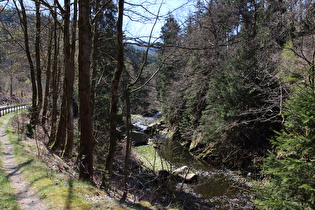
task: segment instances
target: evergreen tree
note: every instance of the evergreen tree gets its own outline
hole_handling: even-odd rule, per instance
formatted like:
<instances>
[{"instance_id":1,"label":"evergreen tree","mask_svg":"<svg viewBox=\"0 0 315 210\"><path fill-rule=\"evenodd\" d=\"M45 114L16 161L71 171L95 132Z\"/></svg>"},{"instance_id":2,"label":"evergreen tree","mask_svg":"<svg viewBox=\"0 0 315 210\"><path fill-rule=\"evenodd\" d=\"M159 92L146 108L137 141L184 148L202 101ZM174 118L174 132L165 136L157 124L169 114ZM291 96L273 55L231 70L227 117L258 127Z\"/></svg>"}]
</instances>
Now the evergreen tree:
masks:
<instances>
[{"instance_id":1,"label":"evergreen tree","mask_svg":"<svg viewBox=\"0 0 315 210\"><path fill-rule=\"evenodd\" d=\"M165 47L168 47L176 45L179 41L179 34L181 29L178 23L172 14L169 14L168 19L167 17L166 22L161 29L161 38Z\"/></svg>"},{"instance_id":2,"label":"evergreen tree","mask_svg":"<svg viewBox=\"0 0 315 210\"><path fill-rule=\"evenodd\" d=\"M284 115L286 116L285 127L283 131L279 132L276 140L272 141L275 150L265 160L263 166L263 174L266 176L267 180L262 188L258 188L256 192L259 195L256 202L259 206L265 209L315 209L315 129L315 90L314 86L306 83L302 83L294 90L292 95L285 105Z\"/></svg>"},{"instance_id":3,"label":"evergreen tree","mask_svg":"<svg viewBox=\"0 0 315 210\"><path fill-rule=\"evenodd\" d=\"M94 120L95 126L98 131L104 131L108 130L109 107L110 97L110 84L115 68L115 64L117 51L116 38L116 16L115 5L110 4L103 10L99 11L96 7L94 13L99 12L97 18L98 22L95 24L94 35L93 62L93 85L93 90L95 95L94 108ZM106 2L101 1L100 4L105 4Z\"/></svg>"},{"instance_id":4,"label":"evergreen tree","mask_svg":"<svg viewBox=\"0 0 315 210\"><path fill-rule=\"evenodd\" d=\"M268 143L267 139L274 135L273 130L279 130L281 126L281 118L278 116L280 109L278 104L281 99L278 94L281 88L279 81L274 76L276 72L275 64L261 55L269 56L265 49L261 51L257 45L256 39L252 41L244 41L239 49L226 62L221 72L215 75L211 80L210 89L207 96L208 105L203 114L200 127L202 130L208 145L212 145L213 152L209 156L215 163L219 163L227 166L231 168L247 168L253 165L252 161L254 156L261 156L264 148L268 147Z\"/></svg>"},{"instance_id":5,"label":"evergreen tree","mask_svg":"<svg viewBox=\"0 0 315 210\"><path fill-rule=\"evenodd\" d=\"M95 2L92 6L92 13L95 17L93 29L92 70L93 68L92 83L93 119L93 135L95 139L95 149L94 153L98 157L96 162L100 168L104 169L105 155L108 146L109 130L109 119L110 95L111 81L116 67L115 63L117 60L117 52L116 35L117 31L116 26L117 16L116 5L107 1L99 0L95 0Z\"/></svg>"},{"instance_id":6,"label":"evergreen tree","mask_svg":"<svg viewBox=\"0 0 315 210\"><path fill-rule=\"evenodd\" d=\"M273 130L279 130L281 127L281 119L278 115L280 111L279 103L285 97L278 94L282 91L282 86L276 76L277 74L276 62L271 59L276 51L275 46L278 46L273 37L265 36L268 29L266 21L264 17L265 11L260 4L254 1L236 1L232 4L228 2L222 5L209 5L208 8L223 8L222 13L219 9L214 10L219 14L215 19L212 15L210 20L217 20L219 23L212 26L210 32L218 31L213 40L216 40L219 45L226 42L226 48L221 47L225 53L219 52L216 55L210 54L211 58L217 60L215 71L209 78L209 85L206 95L206 102L207 106L202 110L202 115L199 128L203 135L203 143L207 147L206 151L211 151L213 152L200 156L210 160L214 163L237 169L255 170L259 166L254 163L254 157L262 156L269 145L268 138L272 138L274 134ZM216 31L216 27L226 20L228 27L220 27ZM224 19L220 19L224 13L223 11L231 11L231 16L225 14ZM225 34L221 30L226 29ZM234 28L236 30L232 36ZM223 35L228 33L228 37ZM226 40L221 40L223 36ZM215 13L208 11L209 14ZM234 10L228 7L234 7ZM237 43L233 42L237 39Z\"/></svg>"},{"instance_id":7,"label":"evergreen tree","mask_svg":"<svg viewBox=\"0 0 315 210\"><path fill-rule=\"evenodd\" d=\"M165 58L172 54L172 56L166 60L164 65L163 66L160 70L157 80L157 86L160 100L163 101L167 100L166 96L166 92L167 92L170 86L171 82L174 78L176 74L176 69L178 69L178 61L175 55L174 51L175 47L179 44L179 39L180 27L175 18L170 14L161 30L161 38L163 42L162 47L162 48L159 53L160 61L161 63L164 62Z\"/></svg>"}]
</instances>

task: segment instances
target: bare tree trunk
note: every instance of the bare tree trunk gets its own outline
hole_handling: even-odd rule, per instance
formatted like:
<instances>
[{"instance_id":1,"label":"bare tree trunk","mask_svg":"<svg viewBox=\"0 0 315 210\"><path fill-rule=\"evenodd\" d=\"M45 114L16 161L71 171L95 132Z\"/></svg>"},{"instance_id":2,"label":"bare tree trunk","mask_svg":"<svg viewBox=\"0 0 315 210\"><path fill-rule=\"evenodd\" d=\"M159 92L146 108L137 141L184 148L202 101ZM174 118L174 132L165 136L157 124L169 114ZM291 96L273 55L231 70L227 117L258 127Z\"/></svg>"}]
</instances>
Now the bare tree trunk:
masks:
<instances>
[{"instance_id":1,"label":"bare tree trunk","mask_svg":"<svg viewBox=\"0 0 315 210\"><path fill-rule=\"evenodd\" d=\"M125 123L126 129L126 147L124 163L125 163L124 170L124 193L122 199L124 201L126 200L128 192L128 181L129 163L131 148L131 122L130 103L130 88L128 84L125 91L125 96L126 114L126 125Z\"/></svg>"},{"instance_id":2,"label":"bare tree trunk","mask_svg":"<svg viewBox=\"0 0 315 210\"><path fill-rule=\"evenodd\" d=\"M56 137L53 142L54 142L52 146L51 144L51 149L54 151L56 151L64 148L66 137L66 99L67 95L64 93L63 92L62 99L60 110L60 117L57 130ZM65 84L63 84L63 88L65 92Z\"/></svg>"},{"instance_id":3,"label":"bare tree trunk","mask_svg":"<svg viewBox=\"0 0 315 210\"><path fill-rule=\"evenodd\" d=\"M36 108L37 104L37 89L35 71L34 65L31 54L30 50L29 41L28 28L27 17L25 8L23 0L19 0L21 11L19 10L19 6L17 5L15 1L13 1L17 10L21 25L23 31L24 39L25 50L30 69L31 80L32 86L32 108L31 123L34 127L35 126L37 122Z\"/></svg>"},{"instance_id":4,"label":"bare tree trunk","mask_svg":"<svg viewBox=\"0 0 315 210\"><path fill-rule=\"evenodd\" d=\"M65 15L65 19L67 19L67 28L68 26L67 33L68 34L65 34L65 39L67 39L67 45L70 45L65 50L65 54L67 54L67 56L65 56L65 63L68 62L70 66L67 66L66 73L66 84L67 106L67 135L66 144L64 152L64 156L71 157L72 153L74 137L73 114L73 106L74 102L73 97L73 90L75 74L75 53L76 31L77 8L77 1L74 1L74 11L72 23L73 23L72 30L72 34L71 45L70 42L70 29L69 31L70 25L70 0L65 0L66 9L65 13L68 15ZM66 33L66 29L65 32Z\"/></svg>"},{"instance_id":5,"label":"bare tree trunk","mask_svg":"<svg viewBox=\"0 0 315 210\"><path fill-rule=\"evenodd\" d=\"M70 20L71 4L70 0L65 0L65 8L63 14L64 23L63 30L63 41L64 65L64 77L63 92L61 108L60 121L59 119L58 129L55 141L52 147L53 150L57 150L60 149L64 151L62 155L71 156L72 151L74 134L73 119L73 89L75 73L75 63L74 65L75 49L76 17L76 1L74 4L75 9L74 11L73 34L72 45L70 42Z\"/></svg>"},{"instance_id":6,"label":"bare tree trunk","mask_svg":"<svg viewBox=\"0 0 315 210\"><path fill-rule=\"evenodd\" d=\"M70 90L69 71L71 71L70 58L70 31L69 33L70 25L70 0L65 0L65 9L63 13L64 24L63 25L63 49L64 61L63 59L64 67L64 75L63 88L62 101L60 111L60 116L57 133L55 141L52 147L54 151L61 149L63 152L66 142L68 123L69 109L68 102L70 94L68 93L72 90Z\"/></svg>"},{"instance_id":7,"label":"bare tree trunk","mask_svg":"<svg viewBox=\"0 0 315 210\"><path fill-rule=\"evenodd\" d=\"M40 0L36 0L35 2L36 12L36 29L35 48L36 68L37 87L38 99L38 103L36 109L36 124L40 123L39 122L39 118L42 107L43 99L41 76L42 73L41 68L40 48L41 28L41 23L40 4Z\"/></svg>"},{"instance_id":8,"label":"bare tree trunk","mask_svg":"<svg viewBox=\"0 0 315 210\"><path fill-rule=\"evenodd\" d=\"M10 98L12 101L13 97L13 73L11 70L10 79Z\"/></svg>"},{"instance_id":9,"label":"bare tree trunk","mask_svg":"<svg viewBox=\"0 0 315 210\"><path fill-rule=\"evenodd\" d=\"M93 154L94 142L92 136L92 109L91 102L90 79L90 65L91 43L91 36L90 13L90 4L89 0L80 0L79 3L79 91L80 113L80 119L79 117L81 134L80 138L79 159L79 178L86 181L93 182Z\"/></svg>"},{"instance_id":10,"label":"bare tree trunk","mask_svg":"<svg viewBox=\"0 0 315 210\"><path fill-rule=\"evenodd\" d=\"M117 27L117 44L118 48L117 61L117 68L114 75L112 82L111 91L111 103L109 120L110 124L110 145L108 155L106 162L106 169L111 176L112 172L112 168L114 160L115 153L116 147L117 135L116 130L117 126L117 122L118 100L118 91L120 79L124 68L124 57L123 36L123 32L122 28L123 24L123 16L124 4L124 0L119 0L118 14Z\"/></svg>"},{"instance_id":11,"label":"bare tree trunk","mask_svg":"<svg viewBox=\"0 0 315 210\"><path fill-rule=\"evenodd\" d=\"M44 96L43 103L42 124L45 126L47 115L48 104L50 97L50 85L52 73L51 70L52 54L52 50L53 44L52 46L53 37L53 33L54 35L53 29L49 28L49 41L47 51L47 60L46 79L45 92ZM48 25L52 25L51 22L51 18L50 20L50 24Z\"/></svg>"},{"instance_id":12,"label":"bare tree trunk","mask_svg":"<svg viewBox=\"0 0 315 210\"><path fill-rule=\"evenodd\" d=\"M60 77L59 76L58 60L59 50L59 34L57 34L58 29L57 24L56 13L54 13L54 22L55 20L54 27L54 51L53 62L52 81L52 109L51 114L52 112L51 127L50 136L48 145L52 145L55 140L56 136L57 115L57 105L58 99L59 81Z\"/></svg>"},{"instance_id":13,"label":"bare tree trunk","mask_svg":"<svg viewBox=\"0 0 315 210\"><path fill-rule=\"evenodd\" d=\"M91 99L93 110L92 112L94 112L95 98L96 90L97 70L96 63L96 59L98 51L98 47L97 45L99 37L99 29L98 31L99 23L99 15L97 15L94 20L93 29L93 39L92 37L93 42L92 61L92 70L91 89ZM100 8L100 0L96 0L95 5L95 11L98 11Z\"/></svg>"}]
</instances>

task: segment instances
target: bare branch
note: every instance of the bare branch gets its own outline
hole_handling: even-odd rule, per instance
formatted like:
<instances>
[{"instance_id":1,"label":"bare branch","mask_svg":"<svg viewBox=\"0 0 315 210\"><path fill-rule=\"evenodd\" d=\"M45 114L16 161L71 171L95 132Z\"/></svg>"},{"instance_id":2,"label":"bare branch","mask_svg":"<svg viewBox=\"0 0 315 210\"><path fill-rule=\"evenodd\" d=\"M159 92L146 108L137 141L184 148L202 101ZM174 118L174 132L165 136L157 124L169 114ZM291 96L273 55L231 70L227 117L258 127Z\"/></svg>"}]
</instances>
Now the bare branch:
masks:
<instances>
[{"instance_id":1,"label":"bare branch","mask_svg":"<svg viewBox=\"0 0 315 210\"><path fill-rule=\"evenodd\" d=\"M138 87L132 90L131 89L131 93L135 92L141 89L149 83L157 74L162 68L164 65L167 59L174 53L175 49L173 49L173 51L169 53L169 56L168 54L160 65L158 69L149 77L147 81L146 81Z\"/></svg>"},{"instance_id":2,"label":"bare branch","mask_svg":"<svg viewBox=\"0 0 315 210\"><path fill-rule=\"evenodd\" d=\"M147 59L150 48L151 47L147 47L144 58L144 61L140 69L138 76L136 78L130 85L131 86L135 85L139 80L147 63ZM152 37L153 31L156 25L158 18L159 13L160 13L163 2L162 0L162 3L161 3L159 8L158 11L154 24L151 29L149 37L148 44L150 45Z\"/></svg>"}]
</instances>

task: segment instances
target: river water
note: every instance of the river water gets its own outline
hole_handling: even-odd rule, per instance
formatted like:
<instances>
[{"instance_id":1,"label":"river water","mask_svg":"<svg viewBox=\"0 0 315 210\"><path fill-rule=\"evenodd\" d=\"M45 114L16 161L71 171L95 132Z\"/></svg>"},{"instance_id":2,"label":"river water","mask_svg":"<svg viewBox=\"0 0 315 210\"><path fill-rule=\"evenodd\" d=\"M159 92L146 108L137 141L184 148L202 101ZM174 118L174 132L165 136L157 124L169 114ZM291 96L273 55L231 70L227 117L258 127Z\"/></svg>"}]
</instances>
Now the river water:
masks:
<instances>
[{"instance_id":1,"label":"river water","mask_svg":"<svg viewBox=\"0 0 315 210\"><path fill-rule=\"evenodd\" d=\"M161 135L153 137L155 138L159 138L160 145L158 149L158 152L160 156L169 162L175 167L188 166L191 171L198 175L197 181L193 183L187 184L188 188L193 190L194 194L202 198L206 202L216 209L255 209L252 200L254 197L250 190L250 184L242 177L238 176L236 172L216 168L192 156L189 151L178 143L170 140ZM156 120L155 116L151 118L139 118L134 122L134 126L138 127L138 130L145 130L149 124Z\"/></svg>"}]
</instances>

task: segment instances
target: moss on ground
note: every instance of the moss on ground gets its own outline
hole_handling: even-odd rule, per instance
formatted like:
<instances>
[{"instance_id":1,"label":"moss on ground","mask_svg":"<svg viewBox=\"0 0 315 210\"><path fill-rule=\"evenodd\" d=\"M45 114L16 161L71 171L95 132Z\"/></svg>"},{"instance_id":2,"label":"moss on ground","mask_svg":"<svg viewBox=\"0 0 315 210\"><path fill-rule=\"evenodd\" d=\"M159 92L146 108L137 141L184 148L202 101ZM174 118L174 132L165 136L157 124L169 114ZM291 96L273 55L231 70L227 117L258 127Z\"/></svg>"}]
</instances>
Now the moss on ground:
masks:
<instances>
[{"instance_id":1,"label":"moss on ground","mask_svg":"<svg viewBox=\"0 0 315 210\"><path fill-rule=\"evenodd\" d=\"M140 146L133 148L133 151L137 153L144 166L151 170L156 172L160 170L169 170L171 169L171 165L165 160L159 156L154 148L150 145L143 145L145 146Z\"/></svg>"}]
</instances>

